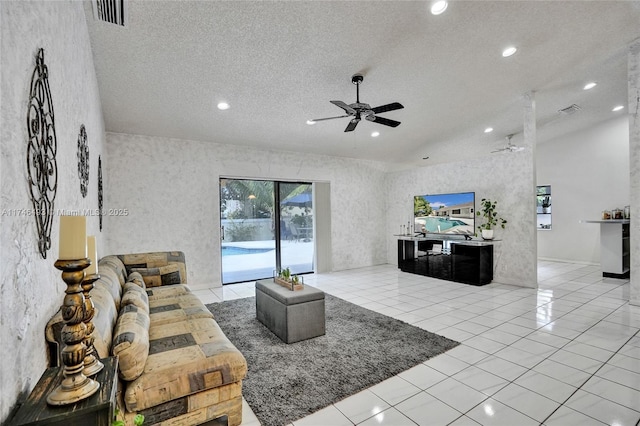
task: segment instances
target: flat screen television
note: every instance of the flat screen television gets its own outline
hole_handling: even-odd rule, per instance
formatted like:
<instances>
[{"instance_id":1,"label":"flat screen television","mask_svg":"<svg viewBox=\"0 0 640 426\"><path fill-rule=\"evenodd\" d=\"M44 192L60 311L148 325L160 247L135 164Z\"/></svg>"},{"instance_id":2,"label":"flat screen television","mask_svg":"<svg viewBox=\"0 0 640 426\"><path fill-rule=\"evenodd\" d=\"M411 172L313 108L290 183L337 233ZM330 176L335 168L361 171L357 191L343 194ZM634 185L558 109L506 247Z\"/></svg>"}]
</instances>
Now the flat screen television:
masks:
<instances>
[{"instance_id":1,"label":"flat screen television","mask_svg":"<svg viewBox=\"0 0 640 426\"><path fill-rule=\"evenodd\" d=\"M414 197L414 229L416 233L431 234L438 234L471 236L475 234L475 192L465 192L463 193L437 194L431 195L420 195Z\"/></svg>"}]
</instances>

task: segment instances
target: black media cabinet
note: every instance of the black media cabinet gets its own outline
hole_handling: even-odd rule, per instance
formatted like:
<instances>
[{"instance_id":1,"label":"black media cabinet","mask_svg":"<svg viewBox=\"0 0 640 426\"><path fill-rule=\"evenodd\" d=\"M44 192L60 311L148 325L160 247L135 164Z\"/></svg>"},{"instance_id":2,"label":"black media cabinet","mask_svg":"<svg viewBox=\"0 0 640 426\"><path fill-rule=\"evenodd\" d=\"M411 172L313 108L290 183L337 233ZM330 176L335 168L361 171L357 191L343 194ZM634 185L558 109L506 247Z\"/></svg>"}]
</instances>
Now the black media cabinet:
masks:
<instances>
[{"instance_id":1,"label":"black media cabinet","mask_svg":"<svg viewBox=\"0 0 640 426\"><path fill-rule=\"evenodd\" d=\"M474 285L482 285L489 284L493 279L493 243L481 241L449 240L414 237L407 237L398 239L398 266L402 271L431 277ZM439 245L443 247L442 253L434 253L434 245Z\"/></svg>"}]
</instances>

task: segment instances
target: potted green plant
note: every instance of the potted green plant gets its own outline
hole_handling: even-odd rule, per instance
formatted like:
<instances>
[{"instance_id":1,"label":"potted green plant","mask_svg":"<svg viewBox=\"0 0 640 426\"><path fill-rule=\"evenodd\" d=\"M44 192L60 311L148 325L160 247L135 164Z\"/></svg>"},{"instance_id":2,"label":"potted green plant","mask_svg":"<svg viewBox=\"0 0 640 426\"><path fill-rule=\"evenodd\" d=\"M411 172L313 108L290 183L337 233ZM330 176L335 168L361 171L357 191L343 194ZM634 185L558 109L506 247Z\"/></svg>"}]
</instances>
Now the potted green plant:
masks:
<instances>
[{"instance_id":1,"label":"potted green plant","mask_svg":"<svg viewBox=\"0 0 640 426\"><path fill-rule=\"evenodd\" d=\"M481 216L485 218L485 223L481 224L477 227L481 232L482 239L491 240L494 238L493 233L494 227L499 226L504 229L507 221L499 216L496 210L497 201L493 201L483 198L480 204L480 210L476 212L477 216Z\"/></svg>"},{"instance_id":2,"label":"potted green plant","mask_svg":"<svg viewBox=\"0 0 640 426\"><path fill-rule=\"evenodd\" d=\"M547 194L542 200L541 207L542 205L542 212L545 213L549 213L549 209L551 205L550 197Z\"/></svg>"}]
</instances>

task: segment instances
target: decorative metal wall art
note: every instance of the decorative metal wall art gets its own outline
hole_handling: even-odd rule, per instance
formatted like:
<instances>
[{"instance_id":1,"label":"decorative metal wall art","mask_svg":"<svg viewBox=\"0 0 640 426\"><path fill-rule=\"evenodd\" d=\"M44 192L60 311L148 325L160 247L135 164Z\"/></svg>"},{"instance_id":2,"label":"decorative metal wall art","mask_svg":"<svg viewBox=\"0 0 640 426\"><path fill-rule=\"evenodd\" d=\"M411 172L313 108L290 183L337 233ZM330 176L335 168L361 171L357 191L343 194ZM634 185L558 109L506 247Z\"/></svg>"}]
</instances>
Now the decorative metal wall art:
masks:
<instances>
[{"instance_id":1,"label":"decorative metal wall art","mask_svg":"<svg viewBox=\"0 0 640 426\"><path fill-rule=\"evenodd\" d=\"M102 169L101 156L99 156L98 165L98 198L99 220L99 228L102 232L103 224L103 190Z\"/></svg>"},{"instance_id":2,"label":"decorative metal wall art","mask_svg":"<svg viewBox=\"0 0 640 426\"><path fill-rule=\"evenodd\" d=\"M87 137L86 130L83 123L80 128L80 132L78 136L78 150L77 154L78 164L78 175L80 179L80 188L83 198L87 196L89 177L89 150L87 142Z\"/></svg>"},{"instance_id":3,"label":"decorative metal wall art","mask_svg":"<svg viewBox=\"0 0 640 426\"><path fill-rule=\"evenodd\" d=\"M54 214L54 202L57 190L57 164L56 160L57 144L55 129L53 104L48 79L48 69L44 62L44 50L40 48L36 58L36 64L31 80L27 120L28 136L27 157L28 179L31 200L34 209L33 214L36 221L38 236L38 246L40 254L46 260L46 252L51 246L51 231Z\"/></svg>"}]
</instances>

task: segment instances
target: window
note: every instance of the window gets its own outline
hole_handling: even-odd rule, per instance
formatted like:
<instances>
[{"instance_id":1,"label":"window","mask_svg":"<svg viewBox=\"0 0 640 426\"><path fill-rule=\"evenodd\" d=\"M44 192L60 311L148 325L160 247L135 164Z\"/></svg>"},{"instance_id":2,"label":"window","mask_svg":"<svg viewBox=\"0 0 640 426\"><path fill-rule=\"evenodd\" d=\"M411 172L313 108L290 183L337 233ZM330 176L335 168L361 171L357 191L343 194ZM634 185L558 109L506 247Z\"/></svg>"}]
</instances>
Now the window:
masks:
<instances>
[{"instance_id":1,"label":"window","mask_svg":"<svg viewBox=\"0 0 640 426\"><path fill-rule=\"evenodd\" d=\"M543 185L541 186L537 186L536 201L537 225L537 229L544 230L550 230L552 222L551 209L551 189L550 185Z\"/></svg>"}]
</instances>

